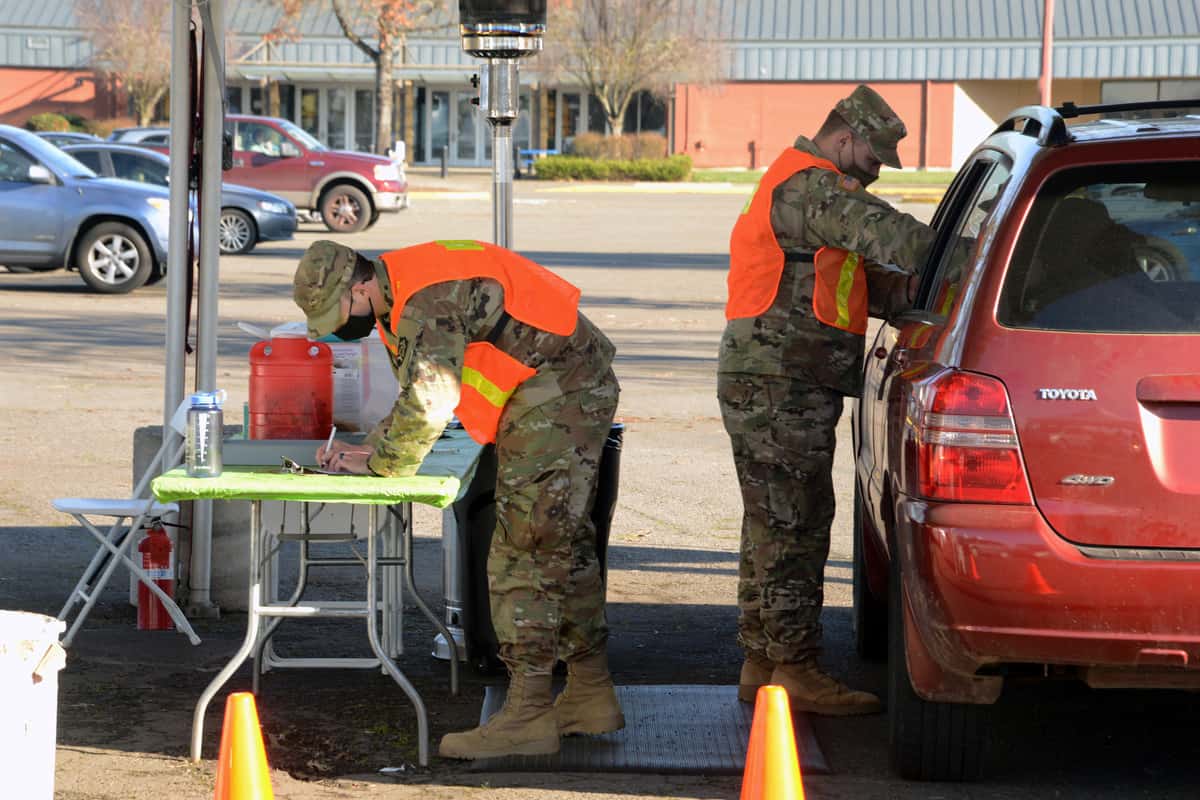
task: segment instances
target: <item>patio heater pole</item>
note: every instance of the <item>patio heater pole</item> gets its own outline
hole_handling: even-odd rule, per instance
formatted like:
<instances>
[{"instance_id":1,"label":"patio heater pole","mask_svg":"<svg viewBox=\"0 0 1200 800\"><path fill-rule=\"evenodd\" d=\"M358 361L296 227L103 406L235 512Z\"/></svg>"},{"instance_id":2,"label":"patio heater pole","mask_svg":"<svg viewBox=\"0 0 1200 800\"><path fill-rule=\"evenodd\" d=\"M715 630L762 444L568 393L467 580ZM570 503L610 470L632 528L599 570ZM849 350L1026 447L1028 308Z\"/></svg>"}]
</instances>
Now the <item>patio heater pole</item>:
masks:
<instances>
[{"instance_id":1,"label":"patio heater pole","mask_svg":"<svg viewBox=\"0 0 1200 800\"><path fill-rule=\"evenodd\" d=\"M546 0L459 0L460 28L463 49L468 54L485 60L476 83L479 90L478 105L491 127L493 168L492 196L493 204L493 241L504 248L512 248L513 125L519 114L519 60L541 51L546 21ZM459 649L459 657L464 657L465 633L463 629L464 593L468 574L464 531L459 530L449 509L443 521L443 554L445 622ZM451 659L450 645L440 633L434 641L434 657Z\"/></svg>"},{"instance_id":2,"label":"patio heater pole","mask_svg":"<svg viewBox=\"0 0 1200 800\"><path fill-rule=\"evenodd\" d=\"M516 0L510 3L499 0L459 0L460 28L464 52L485 60L480 72L478 105L491 127L493 148L493 238L496 244L508 248L512 246L513 125L519 113L519 60L541 51L546 19L546 0Z\"/></svg>"}]
</instances>

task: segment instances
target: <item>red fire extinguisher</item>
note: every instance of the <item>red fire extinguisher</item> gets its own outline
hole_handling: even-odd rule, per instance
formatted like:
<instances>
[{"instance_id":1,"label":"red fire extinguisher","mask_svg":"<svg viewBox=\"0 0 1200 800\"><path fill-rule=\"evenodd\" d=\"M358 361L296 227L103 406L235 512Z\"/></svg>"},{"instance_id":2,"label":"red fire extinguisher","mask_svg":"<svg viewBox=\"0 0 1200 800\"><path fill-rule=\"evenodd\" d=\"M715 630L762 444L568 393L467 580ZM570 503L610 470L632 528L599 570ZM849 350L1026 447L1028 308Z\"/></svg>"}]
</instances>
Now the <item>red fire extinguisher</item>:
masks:
<instances>
[{"instance_id":1,"label":"red fire extinguisher","mask_svg":"<svg viewBox=\"0 0 1200 800\"><path fill-rule=\"evenodd\" d=\"M147 529L145 538L138 545L142 568L162 591L173 599L175 588L175 573L172 543L164 529L161 520L154 520ZM174 624L163 603L142 581L138 583L137 630L174 630Z\"/></svg>"}]
</instances>

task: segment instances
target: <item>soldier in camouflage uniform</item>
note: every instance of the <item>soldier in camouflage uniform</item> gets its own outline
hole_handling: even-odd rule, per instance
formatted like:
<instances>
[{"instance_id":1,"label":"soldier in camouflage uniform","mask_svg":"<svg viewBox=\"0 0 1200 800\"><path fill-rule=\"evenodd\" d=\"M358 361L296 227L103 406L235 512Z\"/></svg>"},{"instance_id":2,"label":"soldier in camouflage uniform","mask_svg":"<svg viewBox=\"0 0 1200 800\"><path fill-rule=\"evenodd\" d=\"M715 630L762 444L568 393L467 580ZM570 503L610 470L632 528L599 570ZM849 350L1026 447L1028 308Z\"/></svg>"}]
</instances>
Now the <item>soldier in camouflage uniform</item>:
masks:
<instances>
[{"instance_id":1,"label":"soldier in camouflage uniform","mask_svg":"<svg viewBox=\"0 0 1200 800\"><path fill-rule=\"evenodd\" d=\"M439 749L443 756L465 758L557 752L561 734L610 732L625 725L607 667L604 595L590 510L595 499L599 460L617 407L619 387L611 367L614 345L581 313L569 335L555 335L521 322L506 311L504 287L492 278L449 279L426 286L406 299L399 320L392 320L393 299L388 270L403 269L408 253L428 246L407 248L372 261L337 243L316 241L305 254L295 274L295 301L307 315L310 337L362 338L378 325L390 353L401 390L392 411L370 433L363 448L336 441L329 452L317 451L323 467L398 477L414 473L454 413L464 379L464 354L469 343L487 341L537 372L517 387L501 411L495 442L498 456L495 527L488 563L491 610L502 658L511 674L506 706L478 729L444 736ZM496 252L538 271L542 268L500 248L473 242L447 242L451 249ZM551 672L560 657L568 664L567 688L552 702Z\"/></svg>"},{"instance_id":2,"label":"soldier in camouflage uniform","mask_svg":"<svg viewBox=\"0 0 1200 800\"><path fill-rule=\"evenodd\" d=\"M800 136L775 164L789 158L800 170L768 171L757 191L770 195L750 201L738 225L750 230L758 213L759 253L783 251L770 276L747 279L736 273L755 246L737 227L731 240L730 308L719 354L718 398L733 452L744 505L739 580L739 641L746 655L739 683L740 699L752 702L759 686L768 683L786 686L794 708L830 715L874 713L881 705L871 693L850 690L816 666L820 645L823 578L834 511L832 468L836 428L845 397L860 395L866 315L883 316L908 308L915 289L915 273L933 241L933 230L864 190L878 176L880 162L900 167L895 145L906 133L904 126L880 95L861 85L850 96L839 102L813 140ZM866 276L846 272L830 302L840 302L851 277L860 281L866 293L857 327L819 318L815 267L822 251L847 253L844 265ZM733 313L734 300L755 288L769 292L753 313Z\"/></svg>"}]
</instances>

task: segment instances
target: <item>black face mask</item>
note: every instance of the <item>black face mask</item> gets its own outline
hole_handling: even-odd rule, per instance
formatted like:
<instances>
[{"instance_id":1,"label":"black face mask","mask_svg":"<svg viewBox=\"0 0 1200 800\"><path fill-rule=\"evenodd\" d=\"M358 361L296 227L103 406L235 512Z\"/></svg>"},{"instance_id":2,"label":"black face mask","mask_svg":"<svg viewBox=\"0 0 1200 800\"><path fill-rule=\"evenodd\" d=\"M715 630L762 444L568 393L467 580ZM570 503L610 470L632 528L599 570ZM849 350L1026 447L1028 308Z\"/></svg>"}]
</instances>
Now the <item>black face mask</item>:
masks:
<instances>
[{"instance_id":1,"label":"black face mask","mask_svg":"<svg viewBox=\"0 0 1200 800\"><path fill-rule=\"evenodd\" d=\"M842 172L856 179L865 187L869 186L878 179L878 175L873 175L858 166L856 158L857 152L857 142L851 142L851 163L847 166L838 165ZM839 163L841 158L839 153Z\"/></svg>"},{"instance_id":2,"label":"black face mask","mask_svg":"<svg viewBox=\"0 0 1200 800\"><path fill-rule=\"evenodd\" d=\"M376 319L374 313L350 316L347 322L333 332L338 338L349 341L358 340L369 335L375 327Z\"/></svg>"}]
</instances>

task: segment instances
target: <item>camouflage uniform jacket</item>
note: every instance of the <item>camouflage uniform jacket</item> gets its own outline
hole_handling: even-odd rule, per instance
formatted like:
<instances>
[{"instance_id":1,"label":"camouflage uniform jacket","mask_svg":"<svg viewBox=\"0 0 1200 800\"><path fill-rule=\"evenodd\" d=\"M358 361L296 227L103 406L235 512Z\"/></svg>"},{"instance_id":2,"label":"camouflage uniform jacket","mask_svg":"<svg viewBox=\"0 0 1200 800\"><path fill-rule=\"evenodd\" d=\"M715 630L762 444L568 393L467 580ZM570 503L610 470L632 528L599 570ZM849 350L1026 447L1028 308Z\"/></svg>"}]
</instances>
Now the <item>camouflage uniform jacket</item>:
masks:
<instances>
[{"instance_id":1,"label":"camouflage uniform jacket","mask_svg":"<svg viewBox=\"0 0 1200 800\"><path fill-rule=\"evenodd\" d=\"M486 339L504 313L502 286L491 279L479 278L434 284L415 293L404 306L396 335L391 334L390 315L380 318L401 390L391 412L376 426L365 441L376 449L368 464L376 474L396 476L413 474L452 416L459 399L461 373L466 345ZM511 319L495 346L538 372L519 386L506 405L503 419L517 419L527 411L567 393L596 386L606 378L615 350L609 339L581 313L575 330L570 336L553 335ZM376 260L377 277L389 306L393 301L385 266Z\"/></svg>"},{"instance_id":2,"label":"camouflage uniform jacket","mask_svg":"<svg viewBox=\"0 0 1200 800\"><path fill-rule=\"evenodd\" d=\"M786 256L815 253L820 247L829 246L862 254L867 260L869 309L871 316L886 316L908 308L907 274L881 264L894 264L911 273L921 265L933 241L934 231L908 214L901 213L854 182L826 169L810 168L794 175L774 189L770 219L778 243ZM821 323L813 312L814 271L812 263L787 261L773 305L759 316L730 320L721 339L718 371L794 377L853 396L860 394L865 337ZM825 155L806 137L798 137L793 147L825 159Z\"/></svg>"}]
</instances>

